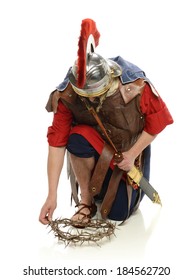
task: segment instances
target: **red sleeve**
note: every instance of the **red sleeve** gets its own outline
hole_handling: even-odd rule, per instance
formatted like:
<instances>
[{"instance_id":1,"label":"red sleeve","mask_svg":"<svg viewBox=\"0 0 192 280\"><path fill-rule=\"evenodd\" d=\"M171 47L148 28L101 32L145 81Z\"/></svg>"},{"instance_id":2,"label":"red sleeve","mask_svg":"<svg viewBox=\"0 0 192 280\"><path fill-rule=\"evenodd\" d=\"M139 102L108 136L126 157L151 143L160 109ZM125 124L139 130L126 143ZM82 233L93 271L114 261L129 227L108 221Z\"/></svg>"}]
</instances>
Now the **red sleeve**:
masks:
<instances>
[{"instance_id":1,"label":"red sleeve","mask_svg":"<svg viewBox=\"0 0 192 280\"><path fill-rule=\"evenodd\" d=\"M141 98L141 105L140 103L142 113L145 115L145 125L144 130L150 134L154 135L159 133L168 125L173 123L173 120L171 115L166 105L160 96L156 96L152 91L149 85L150 84L146 84L144 91Z\"/></svg>"},{"instance_id":2,"label":"red sleeve","mask_svg":"<svg viewBox=\"0 0 192 280\"><path fill-rule=\"evenodd\" d=\"M47 137L49 145L52 146L57 147L66 146L71 128L72 118L72 114L70 110L60 101L58 102L57 113L55 113L53 119L52 126L48 127Z\"/></svg>"}]
</instances>

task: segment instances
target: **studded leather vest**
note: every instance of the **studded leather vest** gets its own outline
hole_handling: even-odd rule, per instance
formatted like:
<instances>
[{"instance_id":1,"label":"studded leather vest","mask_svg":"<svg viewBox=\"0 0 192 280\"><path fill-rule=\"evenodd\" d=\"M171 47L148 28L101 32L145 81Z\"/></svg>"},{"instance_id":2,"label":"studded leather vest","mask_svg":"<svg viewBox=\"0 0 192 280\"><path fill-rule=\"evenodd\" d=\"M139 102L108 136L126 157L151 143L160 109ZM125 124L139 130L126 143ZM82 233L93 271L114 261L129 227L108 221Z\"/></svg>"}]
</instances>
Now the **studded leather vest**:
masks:
<instances>
[{"instance_id":1,"label":"studded leather vest","mask_svg":"<svg viewBox=\"0 0 192 280\"><path fill-rule=\"evenodd\" d=\"M115 93L106 98L103 102L99 110L98 115L112 141L118 150L123 152L131 148L137 140L142 131L144 127L144 116L140 109L140 98L145 85L145 80L139 79L131 83L124 85L120 82L118 88ZM73 125L82 124L86 124L91 126L95 128L100 134L105 141L107 141L106 137L101 130L95 119L86 107L80 96L77 95L73 90L70 84L68 84L67 88L61 92L56 91L52 93L46 107L48 111L54 110L53 107L58 105L57 104L59 98L71 111L73 115ZM97 100L89 103L97 110L98 104Z\"/></svg>"}]
</instances>

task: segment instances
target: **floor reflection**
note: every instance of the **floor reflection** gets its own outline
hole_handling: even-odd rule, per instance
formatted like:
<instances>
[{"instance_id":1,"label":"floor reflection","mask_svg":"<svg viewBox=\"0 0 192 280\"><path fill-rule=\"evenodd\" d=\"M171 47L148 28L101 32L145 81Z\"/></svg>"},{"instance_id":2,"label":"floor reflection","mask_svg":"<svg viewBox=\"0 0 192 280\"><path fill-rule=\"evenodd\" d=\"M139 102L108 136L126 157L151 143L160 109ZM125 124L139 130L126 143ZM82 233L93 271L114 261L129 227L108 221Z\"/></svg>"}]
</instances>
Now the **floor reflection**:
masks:
<instances>
[{"instance_id":1,"label":"floor reflection","mask_svg":"<svg viewBox=\"0 0 192 280\"><path fill-rule=\"evenodd\" d=\"M39 257L42 259L65 259L69 260L71 259L96 260L96 259L100 260L105 259L110 260L121 259L125 260L126 259L143 259L145 256L145 252L146 246L159 220L160 210L156 212L148 223L144 217L142 212L143 211L139 210L122 225L116 224L115 236L112 236L110 239L106 238L102 241L97 244L91 243L88 244L84 243L81 245L76 245L76 246L72 244L65 247L65 244L56 240L52 234L49 234L49 242L46 236L47 244L43 244L39 249Z\"/></svg>"}]
</instances>

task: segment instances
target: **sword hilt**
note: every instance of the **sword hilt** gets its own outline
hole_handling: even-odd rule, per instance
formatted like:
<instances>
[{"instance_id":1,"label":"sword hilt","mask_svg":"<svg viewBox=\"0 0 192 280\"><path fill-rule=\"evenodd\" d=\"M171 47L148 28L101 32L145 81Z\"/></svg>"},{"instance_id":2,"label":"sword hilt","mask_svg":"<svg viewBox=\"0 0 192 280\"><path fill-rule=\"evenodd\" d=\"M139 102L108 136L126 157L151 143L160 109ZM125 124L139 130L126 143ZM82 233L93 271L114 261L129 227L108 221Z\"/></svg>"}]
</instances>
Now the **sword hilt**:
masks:
<instances>
[{"instance_id":1,"label":"sword hilt","mask_svg":"<svg viewBox=\"0 0 192 280\"><path fill-rule=\"evenodd\" d=\"M133 166L132 169L126 174L139 186L140 181L143 176L143 173L139 170L135 167L137 166Z\"/></svg>"}]
</instances>

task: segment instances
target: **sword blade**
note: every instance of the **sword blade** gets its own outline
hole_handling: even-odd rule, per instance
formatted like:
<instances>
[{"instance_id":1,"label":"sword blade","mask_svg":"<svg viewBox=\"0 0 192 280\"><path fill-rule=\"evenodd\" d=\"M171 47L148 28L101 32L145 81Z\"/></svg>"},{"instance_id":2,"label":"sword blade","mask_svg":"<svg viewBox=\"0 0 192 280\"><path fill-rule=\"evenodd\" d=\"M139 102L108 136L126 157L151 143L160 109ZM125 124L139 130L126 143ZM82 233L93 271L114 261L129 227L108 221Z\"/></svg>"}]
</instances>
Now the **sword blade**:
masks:
<instances>
[{"instance_id":1,"label":"sword blade","mask_svg":"<svg viewBox=\"0 0 192 280\"><path fill-rule=\"evenodd\" d=\"M154 188L148 181L146 178L142 177L139 183L140 188L144 191L145 194L155 203L162 205L161 200L158 193Z\"/></svg>"}]
</instances>

